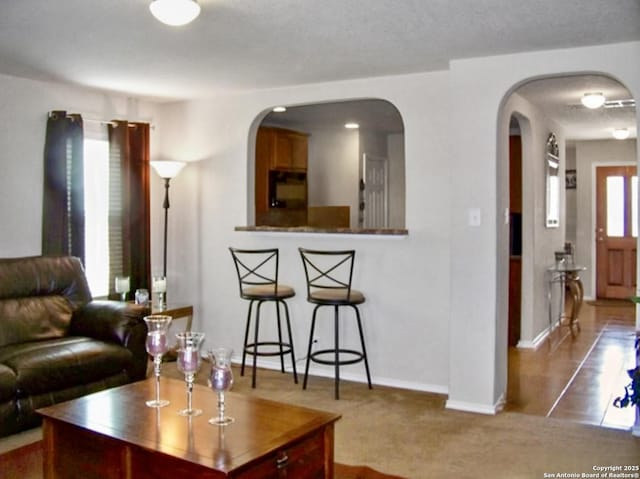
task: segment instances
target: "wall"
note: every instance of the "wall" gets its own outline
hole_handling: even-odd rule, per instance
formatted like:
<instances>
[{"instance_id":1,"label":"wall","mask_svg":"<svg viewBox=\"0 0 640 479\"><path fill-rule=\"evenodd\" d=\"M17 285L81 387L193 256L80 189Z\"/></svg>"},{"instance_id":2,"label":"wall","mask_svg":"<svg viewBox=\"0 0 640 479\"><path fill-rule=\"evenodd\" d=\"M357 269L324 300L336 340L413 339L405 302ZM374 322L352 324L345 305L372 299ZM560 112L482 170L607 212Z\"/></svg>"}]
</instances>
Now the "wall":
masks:
<instances>
[{"instance_id":1,"label":"wall","mask_svg":"<svg viewBox=\"0 0 640 479\"><path fill-rule=\"evenodd\" d=\"M545 228L546 198L545 173L546 169L545 152L549 133L555 133L560 149L560 177L564 178L565 163L564 150L564 133L560 126L544 116L536 107L519 95L516 91L507 98L501 111L498 129L499 140L498 171L502 187L507 189L501 194L508 194L509 182L508 178L509 164L508 140L510 119L513 115L517 116L521 125L522 151L522 207L523 211L522 236L523 247L522 268L521 337L518 346L532 348L536 346L549 328L547 296L547 283L546 268L554 262L554 252L563 248L565 236L563 223L559 228ZM560 217L564 222L564 188L561 188L561 212ZM501 246L499 250L501 256L509 254L508 247Z\"/></svg>"},{"instance_id":2,"label":"wall","mask_svg":"<svg viewBox=\"0 0 640 479\"><path fill-rule=\"evenodd\" d=\"M304 277L297 247L356 248L355 285L366 294L367 301L362 307L367 345L371 355L371 368L376 384L391 384L446 393L448 380L449 243L448 230L449 165L441 159L447 155L446 129L448 125L447 72L293 87L224 96L162 106L162 127L172 132L163 138L163 151L169 156L189 149L195 161L186 170L197 171L192 177L178 177L172 183L184 204L171 213L185 219L197 211L192 224L185 224L171 249L189 255L184 264L198 264L190 278L173 287L180 288L180 294L188 291L199 309L193 325L207 333L207 346L220 343L232 346L238 355L241 347L247 304L239 298L228 246L262 247L277 246L281 251L281 273L283 281L295 287L298 295L289 302L293 320L294 338L300 358L307 342L312 309L305 299ZM407 165L407 224L411 234L407 237L258 233L234 232L234 226L250 224L251 186L254 141L261 114L277 104L302 104L343 99L372 97L388 99L397 107L407 125L405 131L407 156L415 159ZM321 311L319 348L331 342L332 311ZM364 368L360 364L343 368L344 376L364 381ZM356 335L346 311L345 344L355 341ZM316 367L313 371L333 375L333 370ZM172 262L169 271L183 270L182 265ZM260 331L268 334L266 318ZM274 312L264 307L263 316Z\"/></svg>"},{"instance_id":3,"label":"wall","mask_svg":"<svg viewBox=\"0 0 640 479\"><path fill-rule=\"evenodd\" d=\"M128 119L154 122L154 105L124 96L61 84L33 81L0 74L0 103L5 120L0 126L0 222L2 229L0 236L0 257L15 257L41 254L42 196L43 174L43 156L47 114L51 110L65 110L69 112L80 113L86 118L101 119ZM158 129L151 132L151 152L156 151Z\"/></svg>"},{"instance_id":4,"label":"wall","mask_svg":"<svg viewBox=\"0 0 640 479\"><path fill-rule=\"evenodd\" d=\"M634 164L637 156L636 140L615 140L588 141L576 141L577 190L577 205L576 256L576 260L586 267L586 271L581 274L586 298L595 298L596 287L595 270L596 261L595 256L595 199L594 195L595 181L595 167L599 165L616 164Z\"/></svg>"},{"instance_id":5,"label":"wall","mask_svg":"<svg viewBox=\"0 0 640 479\"><path fill-rule=\"evenodd\" d=\"M357 227L358 181L359 176L358 153L359 146L358 131L342 129L318 129L304 130L309 133L309 163L308 167L309 191L309 206L350 206L351 227Z\"/></svg>"},{"instance_id":6,"label":"wall","mask_svg":"<svg viewBox=\"0 0 640 479\"><path fill-rule=\"evenodd\" d=\"M388 136L388 156L390 161L389 168L389 228L405 228L405 173L404 134L393 134Z\"/></svg>"},{"instance_id":7,"label":"wall","mask_svg":"<svg viewBox=\"0 0 640 479\"><path fill-rule=\"evenodd\" d=\"M596 72L607 73L623 82L637 99L640 92L640 68L628 59L640 57L640 42L583 48L564 49L452 61L450 65L451 131L460 131L459 126L464 124L466 135L452 144L448 156L451 160L451 167L455 172L450 187L455 193L451 206L451 259L450 272L452 284L451 295L450 351L465 351L473 355L473 362L462 354L449 356L449 406L478 410L485 404L488 409L499 408L506 390L507 370L507 328L508 320L505 291L508 283L508 256L503 253L508 246L508 227L501 218L508 205L509 199L504 172L496 169L499 140L497 123L504 99L524 81L549 75ZM483 224L477 228L468 225L469 208L479 208ZM408 158L414 153L407 150Z\"/></svg>"}]
</instances>

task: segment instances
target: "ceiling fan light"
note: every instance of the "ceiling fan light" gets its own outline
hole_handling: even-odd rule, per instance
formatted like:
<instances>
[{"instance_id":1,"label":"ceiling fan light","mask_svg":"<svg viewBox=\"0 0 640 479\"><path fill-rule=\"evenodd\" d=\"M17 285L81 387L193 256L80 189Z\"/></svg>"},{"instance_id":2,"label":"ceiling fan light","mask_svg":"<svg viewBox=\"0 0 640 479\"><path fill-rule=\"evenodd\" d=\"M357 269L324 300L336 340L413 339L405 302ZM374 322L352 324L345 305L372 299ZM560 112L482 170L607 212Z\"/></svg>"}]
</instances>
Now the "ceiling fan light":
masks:
<instances>
[{"instance_id":1,"label":"ceiling fan light","mask_svg":"<svg viewBox=\"0 0 640 479\"><path fill-rule=\"evenodd\" d=\"M630 134L629 130L626 128L619 128L613 130L613 137L618 140L623 140L628 138Z\"/></svg>"},{"instance_id":2,"label":"ceiling fan light","mask_svg":"<svg viewBox=\"0 0 640 479\"><path fill-rule=\"evenodd\" d=\"M582 104L586 107L591 109L595 109L599 108L604 105L605 101L605 96L600 92L590 92L584 94L581 100Z\"/></svg>"},{"instance_id":3,"label":"ceiling fan light","mask_svg":"<svg viewBox=\"0 0 640 479\"><path fill-rule=\"evenodd\" d=\"M200 14L201 8L196 0L154 0L150 3L149 8L154 17L163 23L172 26L180 26L185 25L191 22Z\"/></svg>"}]
</instances>

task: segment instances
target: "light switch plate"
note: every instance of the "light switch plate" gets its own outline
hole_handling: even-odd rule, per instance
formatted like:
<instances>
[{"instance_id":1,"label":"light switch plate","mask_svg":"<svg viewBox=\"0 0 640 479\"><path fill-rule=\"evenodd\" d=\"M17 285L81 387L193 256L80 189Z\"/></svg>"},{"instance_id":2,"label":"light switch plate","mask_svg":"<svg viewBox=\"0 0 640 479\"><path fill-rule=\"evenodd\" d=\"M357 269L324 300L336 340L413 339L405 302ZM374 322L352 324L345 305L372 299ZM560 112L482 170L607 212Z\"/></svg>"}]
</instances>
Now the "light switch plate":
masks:
<instances>
[{"instance_id":1,"label":"light switch plate","mask_svg":"<svg viewBox=\"0 0 640 479\"><path fill-rule=\"evenodd\" d=\"M481 210L478 208L470 208L468 211L468 220L469 226L472 226L476 227L481 225Z\"/></svg>"}]
</instances>

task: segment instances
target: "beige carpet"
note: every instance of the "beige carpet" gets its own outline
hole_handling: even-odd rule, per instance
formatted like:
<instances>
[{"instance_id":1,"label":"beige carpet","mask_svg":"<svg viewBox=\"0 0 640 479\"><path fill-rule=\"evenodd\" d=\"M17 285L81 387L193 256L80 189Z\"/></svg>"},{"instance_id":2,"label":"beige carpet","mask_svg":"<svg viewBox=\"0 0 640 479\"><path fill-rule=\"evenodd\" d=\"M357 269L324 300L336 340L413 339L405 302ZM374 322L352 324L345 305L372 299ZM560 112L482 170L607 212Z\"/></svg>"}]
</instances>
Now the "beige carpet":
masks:
<instances>
[{"instance_id":1,"label":"beige carpet","mask_svg":"<svg viewBox=\"0 0 640 479\"><path fill-rule=\"evenodd\" d=\"M249 374L241 378L237 370L234 391L343 414L336 426L335 460L339 463L369 467L382 472L412 479L423 479L441 477L470 478L543 478L545 473L593 473L595 466L640 464L640 440L627 431L611 430L553 419L507 412L492 416L459 412L444 409L444 396L380 387L369 391L364 384L343 382L340 401L333 400L333 381L325 378L311 378L306 391L294 383L291 375L259 369L257 389L251 390ZM180 378L174 363L164 363L163 375ZM208 367L206 363L197 379L205 384Z\"/></svg>"}]
</instances>

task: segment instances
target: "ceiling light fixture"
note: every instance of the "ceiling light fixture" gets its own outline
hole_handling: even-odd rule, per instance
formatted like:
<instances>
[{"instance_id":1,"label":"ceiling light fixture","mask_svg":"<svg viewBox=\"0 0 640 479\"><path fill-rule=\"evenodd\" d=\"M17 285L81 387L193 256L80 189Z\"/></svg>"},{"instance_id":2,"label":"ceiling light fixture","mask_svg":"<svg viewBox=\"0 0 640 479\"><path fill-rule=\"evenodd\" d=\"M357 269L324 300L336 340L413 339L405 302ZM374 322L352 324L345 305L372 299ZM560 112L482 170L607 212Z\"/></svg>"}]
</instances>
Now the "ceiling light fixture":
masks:
<instances>
[{"instance_id":1,"label":"ceiling light fixture","mask_svg":"<svg viewBox=\"0 0 640 479\"><path fill-rule=\"evenodd\" d=\"M200 14L201 8L196 0L154 0L150 3L149 8L154 17L163 23L172 26L180 26L185 25L191 22Z\"/></svg>"},{"instance_id":2,"label":"ceiling light fixture","mask_svg":"<svg viewBox=\"0 0 640 479\"><path fill-rule=\"evenodd\" d=\"M344 125L345 128L350 129L357 129L359 128L359 124L354 122L349 122Z\"/></svg>"},{"instance_id":3,"label":"ceiling light fixture","mask_svg":"<svg viewBox=\"0 0 640 479\"><path fill-rule=\"evenodd\" d=\"M628 138L630 134L629 130L626 128L618 128L613 130L613 137L618 140L623 140Z\"/></svg>"},{"instance_id":4,"label":"ceiling light fixture","mask_svg":"<svg viewBox=\"0 0 640 479\"><path fill-rule=\"evenodd\" d=\"M286 111L286 107L282 106L277 106L273 108L272 111L278 113L284 112Z\"/></svg>"},{"instance_id":5,"label":"ceiling light fixture","mask_svg":"<svg viewBox=\"0 0 640 479\"><path fill-rule=\"evenodd\" d=\"M584 94L581 100L582 104L586 107L591 109L595 109L599 108L604 105L606 99L602 92L590 92Z\"/></svg>"}]
</instances>

